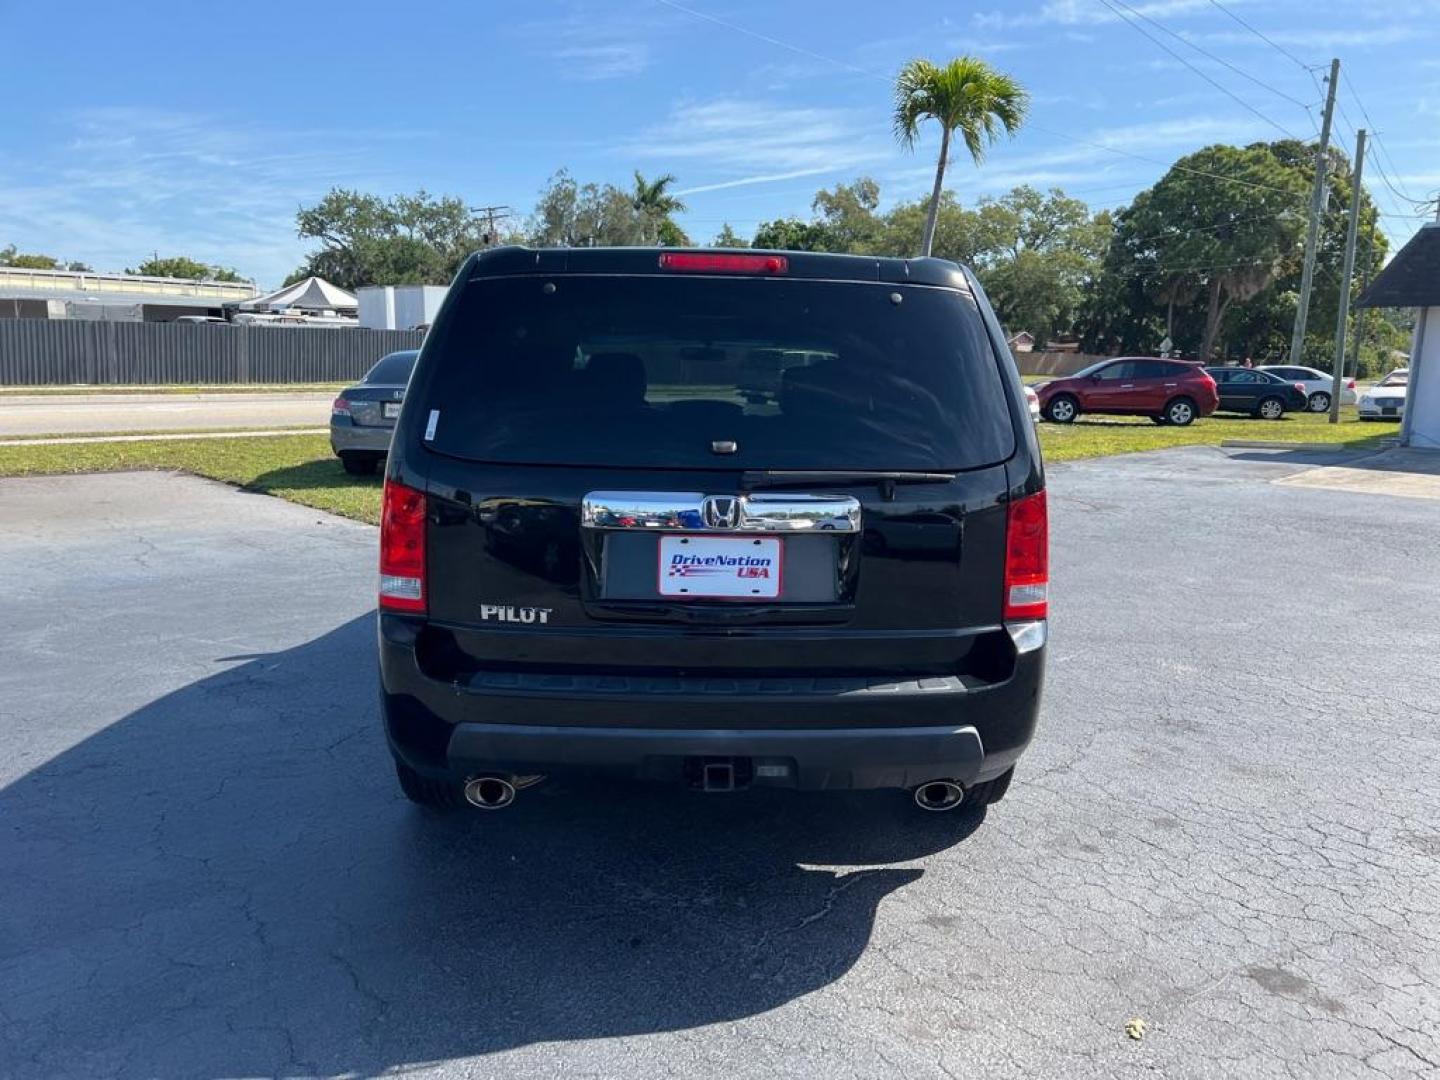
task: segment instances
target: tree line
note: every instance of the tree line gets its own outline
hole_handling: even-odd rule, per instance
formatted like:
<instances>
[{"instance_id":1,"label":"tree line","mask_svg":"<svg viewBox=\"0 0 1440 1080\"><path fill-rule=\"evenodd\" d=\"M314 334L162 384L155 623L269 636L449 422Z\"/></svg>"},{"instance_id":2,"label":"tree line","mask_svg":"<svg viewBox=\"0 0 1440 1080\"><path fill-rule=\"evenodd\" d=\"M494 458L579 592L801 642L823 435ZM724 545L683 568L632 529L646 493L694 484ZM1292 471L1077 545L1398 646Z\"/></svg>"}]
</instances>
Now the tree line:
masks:
<instances>
[{"instance_id":1,"label":"tree line","mask_svg":"<svg viewBox=\"0 0 1440 1080\"><path fill-rule=\"evenodd\" d=\"M1057 188L1044 193L1025 186L965 208L947 191L939 199L932 254L972 266L1009 332L1028 331L1040 342L1057 339L1078 343L1086 352L1156 354L1167 337L1178 355L1199 359L1282 361L1288 352L1301 274L1313 149L1294 139L1238 147L1216 144L1181 158L1124 208L1095 212ZM929 204L922 199L879 212L879 188L871 179L817 192L809 219L790 217L762 224L750 242L756 247L911 256ZM1332 358L1348 207L1354 190L1351 162L1341 150L1329 150L1329 204L1322 218L1304 362L1327 369ZM1362 370L1371 372L1390 364L1389 351L1408 347L1408 314L1370 313L1362 342ZM1362 190L1356 281L1365 281L1382 266L1388 249L1371 196ZM717 240L738 240L728 228Z\"/></svg>"},{"instance_id":2,"label":"tree line","mask_svg":"<svg viewBox=\"0 0 1440 1080\"><path fill-rule=\"evenodd\" d=\"M894 87L893 132L901 147L913 149L923 125L938 125L941 137L931 194L882 209L880 186L868 176L815 193L808 217L791 216L765 222L747 239L726 224L711 246L842 252L905 257L930 254L972 266L1009 332L1029 331L1040 343L1062 338L1095 353L1157 353L1168 339L1174 354L1200 359L1284 359L1297 309L1313 151L1300 140L1209 146L1180 159L1124 208L1096 211L1057 187L1045 192L1024 185L965 207L944 184L954 144L979 166L989 146L1024 125L1031 100L1023 85L981 60L962 56L942 65L914 59L899 70ZM319 245L285 282L316 274L350 290L372 284L447 284L469 252L502 243L561 246L692 244L674 216L687 208L673 192L674 175L647 178L637 171L628 186L578 181L563 168L550 178L526 219L497 225L456 197L419 192L388 198L338 187L296 215L297 234ZM1322 224L1303 361L1328 368L1337 313L1347 210L1354 191L1352 165L1342 150L1328 150L1329 200ZM1388 365L1389 351L1407 344L1406 314L1381 312L1359 337L1362 372ZM1364 282L1383 264L1387 248L1373 200L1362 189L1357 281ZM235 271L182 258L155 259L131 272L238 280ZM50 259L0 250L0 261Z\"/></svg>"}]
</instances>

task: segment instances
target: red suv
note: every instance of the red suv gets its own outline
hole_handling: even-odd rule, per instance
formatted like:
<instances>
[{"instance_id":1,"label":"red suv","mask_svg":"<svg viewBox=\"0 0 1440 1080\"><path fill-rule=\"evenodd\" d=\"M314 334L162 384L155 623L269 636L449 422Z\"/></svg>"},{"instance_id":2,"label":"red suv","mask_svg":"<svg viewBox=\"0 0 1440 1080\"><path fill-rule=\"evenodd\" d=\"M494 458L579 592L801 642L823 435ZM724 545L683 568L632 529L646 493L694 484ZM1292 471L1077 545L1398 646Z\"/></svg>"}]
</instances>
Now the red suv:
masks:
<instances>
[{"instance_id":1,"label":"red suv","mask_svg":"<svg viewBox=\"0 0 1440 1080\"><path fill-rule=\"evenodd\" d=\"M1082 413L1125 415L1148 415L1158 424L1188 425L1198 416L1208 416L1218 408L1219 399L1215 380L1198 365L1176 360L1128 357L1100 361L1067 378L1055 379L1038 387L1042 416L1053 423L1069 423Z\"/></svg>"}]
</instances>

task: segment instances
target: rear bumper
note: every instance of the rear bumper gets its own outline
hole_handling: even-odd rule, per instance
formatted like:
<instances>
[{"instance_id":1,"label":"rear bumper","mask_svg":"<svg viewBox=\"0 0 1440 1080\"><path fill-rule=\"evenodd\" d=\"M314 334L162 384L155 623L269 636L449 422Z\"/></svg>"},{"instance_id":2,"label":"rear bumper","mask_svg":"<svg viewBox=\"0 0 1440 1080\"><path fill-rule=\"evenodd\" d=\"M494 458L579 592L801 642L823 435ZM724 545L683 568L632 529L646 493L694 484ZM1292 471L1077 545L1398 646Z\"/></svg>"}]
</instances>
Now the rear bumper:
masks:
<instances>
[{"instance_id":1,"label":"rear bumper","mask_svg":"<svg viewBox=\"0 0 1440 1080\"><path fill-rule=\"evenodd\" d=\"M388 452L393 432L393 426L357 426L353 424L331 423L330 428L330 438L332 449L336 454L349 451L364 451L384 454Z\"/></svg>"},{"instance_id":2,"label":"rear bumper","mask_svg":"<svg viewBox=\"0 0 1440 1080\"><path fill-rule=\"evenodd\" d=\"M910 787L939 778L952 778L968 785L976 781L986 756L975 728L880 728L824 730L700 730L554 727L468 723L456 726L448 747L451 775L492 768L509 773L608 772L660 780L684 779L686 759L746 759L746 782L761 785L791 786L809 790L896 787Z\"/></svg>"},{"instance_id":3,"label":"rear bumper","mask_svg":"<svg viewBox=\"0 0 1440 1080\"><path fill-rule=\"evenodd\" d=\"M490 673L459 683L431 679L420 669L415 646L421 621L383 613L379 620L380 669L387 736L394 754L425 775L461 779L484 772L528 774L609 773L629 777L681 781L701 758L731 758L753 783L813 789L907 787L943 777L970 784L992 779L1011 767L1031 740L1038 714L1045 653L1045 623L1032 624L1017 634L1013 673L1001 683L979 685L953 678L906 681L853 679L652 679L603 676Z\"/></svg>"},{"instance_id":4,"label":"rear bumper","mask_svg":"<svg viewBox=\"0 0 1440 1080\"><path fill-rule=\"evenodd\" d=\"M1367 405L1362 403L1358 407L1358 417L1365 419L1377 419L1398 420L1403 419L1404 411L1404 404L1391 407L1394 411L1386 412L1384 407L1373 404Z\"/></svg>"}]
</instances>

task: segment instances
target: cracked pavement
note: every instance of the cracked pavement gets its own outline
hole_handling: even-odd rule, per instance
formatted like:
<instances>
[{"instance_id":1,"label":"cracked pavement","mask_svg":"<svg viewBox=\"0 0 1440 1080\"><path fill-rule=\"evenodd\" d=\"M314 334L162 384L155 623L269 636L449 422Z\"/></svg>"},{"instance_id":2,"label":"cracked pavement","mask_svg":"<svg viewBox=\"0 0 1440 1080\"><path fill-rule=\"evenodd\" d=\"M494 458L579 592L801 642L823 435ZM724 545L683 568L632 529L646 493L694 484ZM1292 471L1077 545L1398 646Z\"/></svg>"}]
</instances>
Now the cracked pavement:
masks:
<instances>
[{"instance_id":1,"label":"cracked pavement","mask_svg":"<svg viewBox=\"0 0 1440 1080\"><path fill-rule=\"evenodd\" d=\"M702 796L673 790L546 782L497 815L428 816L399 797L377 720L371 610L375 533L367 527L189 477L148 474L0 480L0 1077L35 1078L414 1074L477 1077L1399 1077L1440 1075L1440 630L1440 517L1431 501L1274 483L1312 465L1353 464L1344 454L1242 453L1197 448L1051 467L1054 621L1044 720L1007 799L986 814L921 815L899 794ZM1124 1034L1131 1017L1146 1021L1143 1041Z\"/></svg>"}]
</instances>

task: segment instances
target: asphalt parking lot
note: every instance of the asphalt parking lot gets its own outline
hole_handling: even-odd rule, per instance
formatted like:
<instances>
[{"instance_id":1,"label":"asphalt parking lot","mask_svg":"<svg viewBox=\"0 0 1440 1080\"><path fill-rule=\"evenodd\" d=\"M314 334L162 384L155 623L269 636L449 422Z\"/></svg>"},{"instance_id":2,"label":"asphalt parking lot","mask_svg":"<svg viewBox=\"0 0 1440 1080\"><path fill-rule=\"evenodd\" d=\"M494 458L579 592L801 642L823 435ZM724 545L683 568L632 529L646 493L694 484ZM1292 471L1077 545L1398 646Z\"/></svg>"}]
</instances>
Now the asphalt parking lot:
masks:
<instances>
[{"instance_id":1,"label":"asphalt parking lot","mask_svg":"<svg viewBox=\"0 0 1440 1080\"><path fill-rule=\"evenodd\" d=\"M400 799L377 725L372 647L373 529L186 476L151 474L0 480L0 1075L20 1077L198 1077L384 1073L521 1077L1392 1077L1440 1074L1440 518L1435 501L1286 481L1345 455L1191 449L1077 463L1050 469L1055 591L1050 677L1042 729L1006 800L986 814L922 815L900 796L699 795L673 791L546 783L500 814L431 818Z\"/></svg>"}]
</instances>

